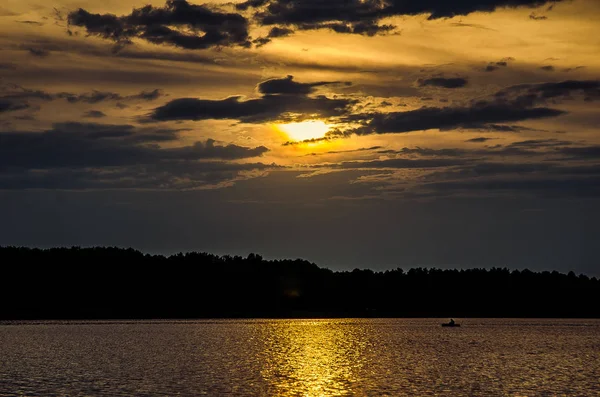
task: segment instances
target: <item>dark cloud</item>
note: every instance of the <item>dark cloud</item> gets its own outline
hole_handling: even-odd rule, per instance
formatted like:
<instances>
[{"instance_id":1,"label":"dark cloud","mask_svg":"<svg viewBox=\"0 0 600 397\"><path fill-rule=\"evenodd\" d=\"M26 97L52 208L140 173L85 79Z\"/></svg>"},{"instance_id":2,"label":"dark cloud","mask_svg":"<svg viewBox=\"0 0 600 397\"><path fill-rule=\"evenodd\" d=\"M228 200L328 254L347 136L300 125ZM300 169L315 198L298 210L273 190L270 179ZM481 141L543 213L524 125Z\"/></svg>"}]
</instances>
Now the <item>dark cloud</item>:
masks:
<instances>
[{"instance_id":1,"label":"dark cloud","mask_svg":"<svg viewBox=\"0 0 600 397\"><path fill-rule=\"evenodd\" d=\"M600 146L588 146L584 147L567 147L559 149L558 152L563 155L568 156L573 159L587 159L600 160Z\"/></svg>"},{"instance_id":2,"label":"dark cloud","mask_svg":"<svg viewBox=\"0 0 600 397\"><path fill-rule=\"evenodd\" d=\"M447 167L465 164L469 160L453 159L415 159L398 158L394 159L359 161L347 161L332 165L333 168L352 169L372 169L370 168L383 169L387 168L396 169L413 169L434 168Z\"/></svg>"},{"instance_id":3,"label":"dark cloud","mask_svg":"<svg viewBox=\"0 0 600 397\"><path fill-rule=\"evenodd\" d=\"M332 82L299 83L293 80L293 76L289 75L287 77L270 79L262 82L257 85L258 92L262 94L276 94L299 95L307 95L314 92L317 87L335 84L344 84L348 85L351 83L343 83L338 81Z\"/></svg>"},{"instance_id":4,"label":"dark cloud","mask_svg":"<svg viewBox=\"0 0 600 397\"><path fill-rule=\"evenodd\" d=\"M534 129L526 127L517 125L495 124L473 124L468 126L469 129L475 129L479 130L483 132L511 132L516 133L524 131L530 131Z\"/></svg>"},{"instance_id":5,"label":"dark cloud","mask_svg":"<svg viewBox=\"0 0 600 397\"><path fill-rule=\"evenodd\" d=\"M268 38L272 38L285 37L290 35L294 33L293 29L278 27L272 27L268 35Z\"/></svg>"},{"instance_id":6,"label":"dark cloud","mask_svg":"<svg viewBox=\"0 0 600 397\"><path fill-rule=\"evenodd\" d=\"M584 66L575 66L577 67L573 67L564 69L564 72L569 72L582 69L586 67Z\"/></svg>"},{"instance_id":7,"label":"dark cloud","mask_svg":"<svg viewBox=\"0 0 600 397\"><path fill-rule=\"evenodd\" d=\"M405 147L398 150L383 150L377 153L384 154L395 154L412 156L416 155L418 156L429 157L433 156L438 157L452 157L467 156L469 153L469 151L465 149L451 148L435 149L431 148L423 148L419 147L411 148Z\"/></svg>"},{"instance_id":8,"label":"dark cloud","mask_svg":"<svg viewBox=\"0 0 600 397\"><path fill-rule=\"evenodd\" d=\"M331 154L337 154L354 153L365 152L377 150L382 148L382 146L372 146L374 147L358 148L359 149L339 150L329 151L321 153L311 153L304 155L304 157L309 156L319 156Z\"/></svg>"},{"instance_id":9,"label":"dark cloud","mask_svg":"<svg viewBox=\"0 0 600 397\"><path fill-rule=\"evenodd\" d=\"M0 113L11 111L16 111L26 109L30 107L30 105L26 102L21 101L2 98L0 98Z\"/></svg>"},{"instance_id":10,"label":"dark cloud","mask_svg":"<svg viewBox=\"0 0 600 397\"><path fill-rule=\"evenodd\" d=\"M20 21L16 21L16 22L24 24L39 26L43 26L45 24L43 23L38 21L28 20L18 20Z\"/></svg>"},{"instance_id":11,"label":"dark cloud","mask_svg":"<svg viewBox=\"0 0 600 397\"><path fill-rule=\"evenodd\" d=\"M533 20L547 20L548 18L549 17L541 15L539 16L534 13L531 13L529 16L530 19Z\"/></svg>"},{"instance_id":12,"label":"dark cloud","mask_svg":"<svg viewBox=\"0 0 600 397\"><path fill-rule=\"evenodd\" d=\"M127 165L115 167L95 168L53 168L40 172L36 170L12 170L0 174L0 190L47 189L58 190L109 190L122 189L155 190L189 190L217 188L230 186L240 180L248 179L259 176L268 171L281 168L273 164L255 163L238 163L219 161L197 161L195 162L164 162L153 164Z\"/></svg>"},{"instance_id":13,"label":"dark cloud","mask_svg":"<svg viewBox=\"0 0 600 397\"><path fill-rule=\"evenodd\" d=\"M165 44L187 49L204 49L213 47L234 46L250 47L250 38L248 32L248 22L246 18L236 13L227 13L206 5L194 5L185 0L168 0L164 7L154 7L150 5L135 9L128 15L118 16L111 14L93 14L83 9L79 9L68 14L69 25L84 28L89 35L97 36L114 41L120 47L130 43L135 37L156 44Z\"/></svg>"},{"instance_id":14,"label":"dark cloud","mask_svg":"<svg viewBox=\"0 0 600 397\"><path fill-rule=\"evenodd\" d=\"M522 157L539 156L549 154L557 154L553 151L536 151L531 149L541 149L554 147L550 144L545 146L540 143L539 146L512 146L510 145L505 147L501 145L497 145L483 149L442 148L440 149L416 147L412 148L405 147L399 150L386 150L378 151L379 154L408 156L412 157L416 156L421 157L458 157L474 159L505 157L509 156Z\"/></svg>"},{"instance_id":15,"label":"dark cloud","mask_svg":"<svg viewBox=\"0 0 600 397\"><path fill-rule=\"evenodd\" d=\"M574 94L580 94L587 100L591 100L600 99L600 80L569 80L565 81L552 83L528 84L515 85L504 89L495 94L496 101L501 102L509 102L519 106L528 107L540 104L545 104L551 101L568 99L572 99Z\"/></svg>"},{"instance_id":16,"label":"dark cloud","mask_svg":"<svg viewBox=\"0 0 600 397\"><path fill-rule=\"evenodd\" d=\"M496 30L480 24L467 23L459 22L454 22L456 23L452 23L449 25L456 27L466 27L480 29L487 30L496 31Z\"/></svg>"},{"instance_id":17,"label":"dark cloud","mask_svg":"<svg viewBox=\"0 0 600 397\"><path fill-rule=\"evenodd\" d=\"M27 49L31 55L38 57L46 57L50 55L50 52L44 49L40 48L29 48Z\"/></svg>"},{"instance_id":18,"label":"dark cloud","mask_svg":"<svg viewBox=\"0 0 600 397\"><path fill-rule=\"evenodd\" d=\"M344 114L352 101L344 99L330 99L324 96L311 97L286 95L266 95L259 98L242 101L240 97L232 97L221 100L207 100L192 98L182 98L171 101L165 105L157 108L150 114L150 119L156 121L183 120L232 119L247 122L262 122L281 119L293 114L301 114L302 118L338 116ZM290 117L290 119L299 119L298 116Z\"/></svg>"},{"instance_id":19,"label":"dark cloud","mask_svg":"<svg viewBox=\"0 0 600 397\"><path fill-rule=\"evenodd\" d=\"M92 110L85 112L83 115L84 118L102 118L106 117L106 114L101 111L95 110Z\"/></svg>"},{"instance_id":20,"label":"dark cloud","mask_svg":"<svg viewBox=\"0 0 600 397\"><path fill-rule=\"evenodd\" d=\"M481 137L477 137L475 138L469 139L464 142L479 143L483 143L489 140L494 139L494 138Z\"/></svg>"},{"instance_id":21,"label":"dark cloud","mask_svg":"<svg viewBox=\"0 0 600 397\"><path fill-rule=\"evenodd\" d=\"M357 101L346 99L331 99L323 95L307 96L316 87L335 83L330 82L300 83L293 81L292 76L281 79L273 79L260 83L257 87L259 92L264 94L259 98L244 100L239 95L220 100L214 100L191 98L181 98L173 100L162 106L155 109L150 115L149 120L157 121L180 120L231 119L246 122L261 122L282 119L302 119L318 117L333 117L347 114L350 106Z\"/></svg>"},{"instance_id":22,"label":"dark cloud","mask_svg":"<svg viewBox=\"0 0 600 397\"><path fill-rule=\"evenodd\" d=\"M426 14L430 20L465 15L475 12L491 12L501 7L535 7L563 0L468 0L462 1L430 0L386 0L330 0L326 2L315 0L250 0L237 5L238 9L243 10L250 8L256 8L255 18L261 25L274 25L292 27L302 30L325 29L330 29L340 33L348 33L370 35L389 32L395 28L390 25L378 25L381 19L394 16L405 16Z\"/></svg>"},{"instance_id":23,"label":"dark cloud","mask_svg":"<svg viewBox=\"0 0 600 397\"><path fill-rule=\"evenodd\" d=\"M572 142L568 141L553 139L536 139L532 140L529 140L514 142L509 145L511 147L541 148L552 147L568 146L572 144Z\"/></svg>"},{"instance_id":24,"label":"dark cloud","mask_svg":"<svg viewBox=\"0 0 600 397\"><path fill-rule=\"evenodd\" d=\"M272 41L273 38L277 38L290 36L290 35L294 34L294 30L289 28L281 27L276 27L271 28L271 29L266 37L261 37L254 40L253 43L259 47L267 44Z\"/></svg>"},{"instance_id":25,"label":"dark cloud","mask_svg":"<svg viewBox=\"0 0 600 397\"><path fill-rule=\"evenodd\" d=\"M295 146L305 144L315 143L326 142L333 140L333 138L327 137L324 137L320 138L316 138L308 139L300 141L288 141L282 144L282 146Z\"/></svg>"},{"instance_id":26,"label":"dark cloud","mask_svg":"<svg viewBox=\"0 0 600 397\"><path fill-rule=\"evenodd\" d=\"M424 107L416 110L404 112L394 112L382 114L373 114L364 127L358 128L350 132L360 135L379 133L399 133L433 129L448 130L462 127L467 128L471 126L492 123L500 123L555 117L565 113L564 111L544 107L532 108L525 108L510 104L491 104L478 104L468 107L448 107L444 108L430 107Z\"/></svg>"},{"instance_id":27,"label":"dark cloud","mask_svg":"<svg viewBox=\"0 0 600 397\"><path fill-rule=\"evenodd\" d=\"M555 71L555 67L551 65L548 65L540 67L540 69L548 72L552 72Z\"/></svg>"},{"instance_id":28,"label":"dark cloud","mask_svg":"<svg viewBox=\"0 0 600 397\"><path fill-rule=\"evenodd\" d=\"M423 87L427 86L440 87L450 89L460 88L464 87L468 84L468 80L464 78L454 78L432 77L434 78L423 79L419 79L418 82L419 86Z\"/></svg>"},{"instance_id":29,"label":"dark cloud","mask_svg":"<svg viewBox=\"0 0 600 397\"><path fill-rule=\"evenodd\" d=\"M143 91L138 94L123 96L121 94L110 92L104 92L95 90L89 93L75 94L66 92L54 94L54 97L66 99L69 102L74 103L81 102L90 104L94 104L105 101L116 101L139 100L153 101L165 95L158 89L148 91Z\"/></svg>"},{"instance_id":30,"label":"dark cloud","mask_svg":"<svg viewBox=\"0 0 600 397\"><path fill-rule=\"evenodd\" d=\"M492 72L501 68L506 67L508 66L510 61L514 61L515 59L511 57L506 57L508 58L503 58L502 60L495 62L490 62L484 69L484 71L488 72Z\"/></svg>"},{"instance_id":31,"label":"dark cloud","mask_svg":"<svg viewBox=\"0 0 600 397\"><path fill-rule=\"evenodd\" d=\"M392 31L396 28L394 25L380 25L372 21L364 21L360 22L354 22L350 23L344 22L316 23L304 23L297 26L301 30L329 29L337 33L350 34L356 34L368 36L374 36L378 34L383 34Z\"/></svg>"},{"instance_id":32,"label":"dark cloud","mask_svg":"<svg viewBox=\"0 0 600 397\"><path fill-rule=\"evenodd\" d=\"M52 93L41 90L28 89L11 83L10 85L0 88L0 112L7 111L12 111L30 108L32 107L31 102L40 101L52 101L61 99L65 99L70 103L80 103L95 104L106 101L133 101L140 100L151 101L164 96L161 90L155 89L156 90L143 91L137 94L126 96L112 92L94 91L87 93L82 93L78 94L66 92Z\"/></svg>"},{"instance_id":33,"label":"dark cloud","mask_svg":"<svg viewBox=\"0 0 600 397\"><path fill-rule=\"evenodd\" d=\"M353 134L359 135L389 133L399 133L432 129L447 130L460 128L475 129L488 129L494 131L518 131L519 127L503 125L506 123L555 117L565 114L565 111L542 106L550 102L554 103L561 100L570 99L576 94L582 95L585 100L590 101L600 98L600 80L571 80L555 83L527 84L508 87L499 91L488 98L471 102L469 106L455 107L423 107L419 109L403 112L355 114L344 117L346 122L363 124L352 130L329 132L330 136L347 136Z\"/></svg>"},{"instance_id":34,"label":"dark cloud","mask_svg":"<svg viewBox=\"0 0 600 397\"><path fill-rule=\"evenodd\" d=\"M180 183L186 186L199 186L216 182L207 180L218 174L216 179L229 180L243 170L265 169L270 166L255 164L236 164L229 161L262 156L268 149L263 146L249 148L236 145L220 145L210 139L204 142L197 142L190 146L162 148L157 144L162 141L173 141L177 139L178 129L139 128L131 125L111 125L92 123L58 123L52 129L42 132L28 132L20 131L0 133L0 188L51 187L91 187L97 184L105 188L136 187L148 184L147 188L161 188ZM65 178L76 178L72 182Z\"/></svg>"}]
</instances>

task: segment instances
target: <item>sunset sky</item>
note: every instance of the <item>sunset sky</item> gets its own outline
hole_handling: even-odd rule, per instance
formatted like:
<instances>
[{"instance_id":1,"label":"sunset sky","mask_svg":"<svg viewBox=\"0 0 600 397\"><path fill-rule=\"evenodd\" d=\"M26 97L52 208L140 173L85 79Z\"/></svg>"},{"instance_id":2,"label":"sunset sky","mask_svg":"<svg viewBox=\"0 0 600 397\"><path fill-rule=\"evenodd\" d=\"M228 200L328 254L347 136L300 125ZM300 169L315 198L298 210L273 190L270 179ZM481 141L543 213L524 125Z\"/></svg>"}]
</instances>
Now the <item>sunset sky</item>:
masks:
<instances>
[{"instance_id":1,"label":"sunset sky","mask_svg":"<svg viewBox=\"0 0 600 397\"><path fill-rule=\"evenodd\" d=\"M218 1L56 0L52 1L4 0L0 5L0 245L55 246L118 245L158 254L192 250L245 255L254 251L268 258L301 257L334 269L415 267L503 267L600 273L600 107L600 0L278 0Z\"/></svg>"}]
</instances>

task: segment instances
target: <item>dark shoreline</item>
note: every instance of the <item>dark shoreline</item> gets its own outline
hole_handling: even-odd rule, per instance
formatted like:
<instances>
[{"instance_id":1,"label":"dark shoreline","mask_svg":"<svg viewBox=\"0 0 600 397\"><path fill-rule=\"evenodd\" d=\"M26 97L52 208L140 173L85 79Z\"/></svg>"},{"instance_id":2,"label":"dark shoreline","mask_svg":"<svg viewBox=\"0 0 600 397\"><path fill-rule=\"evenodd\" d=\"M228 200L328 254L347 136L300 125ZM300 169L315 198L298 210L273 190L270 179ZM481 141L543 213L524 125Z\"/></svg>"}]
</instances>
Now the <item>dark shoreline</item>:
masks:
<instances>
[{"instance_id":1,"label":"dark shoreline","mask_svg":"<svg viewBox=\"0 0 600 397\"><path fill-rule=\"evenodd\" d=\"M406 271L399 268L382 272L356 269L352 271L335 272L304 260L265 260L255 253L245 257L191 253L168 256L147 255L132 249L104 248L62 248L43 250L26 248L0 247L0 320L12 320L203 319L263 319L390 318L600 318L600 279L581 275L500 268L448 270L419 268Z\"/></svg>"}]
</instances>

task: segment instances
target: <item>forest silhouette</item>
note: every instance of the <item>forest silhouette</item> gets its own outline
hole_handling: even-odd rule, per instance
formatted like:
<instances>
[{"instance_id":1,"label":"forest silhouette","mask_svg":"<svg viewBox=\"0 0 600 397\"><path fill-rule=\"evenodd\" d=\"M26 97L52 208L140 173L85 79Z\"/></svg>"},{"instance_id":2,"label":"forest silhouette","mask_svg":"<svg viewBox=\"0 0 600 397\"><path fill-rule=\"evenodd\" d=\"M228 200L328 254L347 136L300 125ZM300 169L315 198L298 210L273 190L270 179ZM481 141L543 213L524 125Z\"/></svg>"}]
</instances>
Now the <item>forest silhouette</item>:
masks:
<instances>
[{"instance_id":1,"label":"forest silhouette","mask_svg":"<svg viewBox=\"0 0 600 397\"><path fill-rule=\"evenodd\" d=\"M572 273L519 271L503 268L451 270L416 268L405 271L400 268L379 272L369 270L333 271L304 260L265 260L260 255L236 256L222 256L194 252L169 256L144 254L132 249L108 248L69 248L37 249L0 246L0 320L37 319L138 319L367 317L535 317L600 318L600 279Z\"/></svg>"}]
</instances>

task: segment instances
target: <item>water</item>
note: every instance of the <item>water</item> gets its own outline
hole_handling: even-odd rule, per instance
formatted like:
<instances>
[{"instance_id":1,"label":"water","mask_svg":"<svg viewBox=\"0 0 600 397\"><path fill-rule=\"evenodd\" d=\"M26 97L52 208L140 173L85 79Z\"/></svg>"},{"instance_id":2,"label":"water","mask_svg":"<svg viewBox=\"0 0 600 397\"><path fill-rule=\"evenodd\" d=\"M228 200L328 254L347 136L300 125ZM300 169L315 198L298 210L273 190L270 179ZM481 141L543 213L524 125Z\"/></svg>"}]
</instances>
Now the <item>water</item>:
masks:
<instances>
[{"instance_id":1,"label":"water","mask_svg":"<svg viewBox=\"0 0 600 397\"><path fill-rule=\"evenodd\" d=\"M244 320L169 322L56 322L0 324L0 396L172 396L225 395L248 396L265 395L313 396L336 395L379 396L600 396L600 320L531 320L471 319L462 320L462 328L441 328L437 319L342 319L338 320Z\"/></svg>"}]
</instances>

